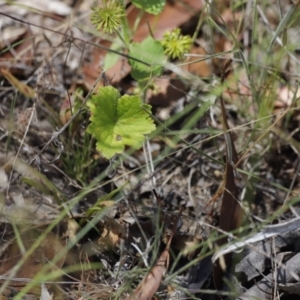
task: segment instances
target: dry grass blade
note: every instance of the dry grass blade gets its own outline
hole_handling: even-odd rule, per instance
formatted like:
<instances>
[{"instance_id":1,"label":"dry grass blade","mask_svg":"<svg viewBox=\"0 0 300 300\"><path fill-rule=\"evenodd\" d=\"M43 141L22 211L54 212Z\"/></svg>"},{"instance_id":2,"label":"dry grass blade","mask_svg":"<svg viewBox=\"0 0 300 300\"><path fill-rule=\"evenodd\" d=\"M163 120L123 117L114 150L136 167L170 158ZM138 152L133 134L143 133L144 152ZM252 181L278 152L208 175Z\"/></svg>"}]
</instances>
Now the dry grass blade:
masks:
<instances>
[{"instance_id":1,"label":"dry grass blade","mask_svg":"<svg viewBox=\"0 0 300 300\"><path fill-rule=\"evenodd\" d=\"M17 90L25 96L29 98L34 98L35 96L35 91L31 88L20 81L15 77L7 70L3 69L0 69L0 74L2 74Z\"/></svg>"}]
</instances>

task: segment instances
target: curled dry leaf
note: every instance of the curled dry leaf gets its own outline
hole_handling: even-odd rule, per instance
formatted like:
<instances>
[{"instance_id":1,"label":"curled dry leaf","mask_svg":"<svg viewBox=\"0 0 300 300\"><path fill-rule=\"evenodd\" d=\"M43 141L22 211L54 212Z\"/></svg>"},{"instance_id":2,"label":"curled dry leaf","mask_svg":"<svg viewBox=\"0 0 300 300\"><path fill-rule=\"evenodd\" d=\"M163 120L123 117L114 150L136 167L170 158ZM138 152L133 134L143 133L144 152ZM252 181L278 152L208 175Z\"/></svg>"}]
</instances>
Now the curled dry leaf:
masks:
<instances>
[{"instance_id":1,"label":"curled dry leaf","mask_svg":"<svg viewBox=\"0 0 300 300\"><path fill-rule=\"evenodd\" d=\"M164 250L155 266L152 269L146 276L133 293L133 294L128 297L127 296L127 300L151 300L154 294L155 294L159 287L163 276L165 275L169 265L169 252L167 248L166 250Z\"/></svg>"},{"instance_id":2,"label":"curled dry leaf","mask_svg":"<svg viewBox=\"0 0 300 300\"><path fill-rule=\"evenodd\" d=\"M225 183L221 206L219 228L225 232L230 232L240 227L243 219L243 211L239 201L239 190L237 184L236 185L237 179L236 173L239 166L239 158L233 140L231 130L230 132L226 114L224 101L221 95L220 99L223 123L224 134L226 145L226 164L225 177L224 179ZM219 258L214 267L214 282L217 289L221 289L223 284L223 278L230 269L232 260L232 254L230 253ZM218 245L221 246L227 243L227 237L223 237L218 241ZM223 68L222 83L223 83L227 69L226 67Z\"/></svg>"},{"instance_id":3,"label":"curled dry leaf","mask_svg":"<svg viewBox=\"0 0 300 300\"><path fill-rule=\"evenodd\" d=\"M62 253L64 247L57 235L49 233L36 249L33 252L21 267L11 281L10 286L20 289L28 284L29 280L42 273L45 266L54 259L56 255L60 255L60 257L56 263L51 265L51 268L47 270L47 274L61 268L65 262L66 253ZM0 281L2 284L10 275L10 270L18 264L23 255L19 247L19 244L16 240L5 249L0 261L0 274L2 278ZM36 240L41 234L41 232L36 230L30 230L32 231L27 231L20 235L25 251L29 250ZM36 288L31 291L33 293L40 293L40 283L38 283Z\"/></svg>"},{"instance_id":4,"label":"curled dry leaf","mask_svg":"<svg viewBox=\"0 0 300 300\"><path fill-rule=\"evenodd\" d=\"M114 249L119 246L120 241L125 235L125 231L123 227L116 221L113 218L105 217L100 229L102 230L102 232L101 236L98 240L98 243L102 251L108 251L112 249Z\"/></svg>"},{"instance_id":5,"label":"curled dry leaf","mask_svg":"<svg viewBox=\"0 0 300 300\"><path fill-rule=\"evenodd\" d=\"M161 284L162 278L166 273L169 266L169 262L170 258L169 252L170 246L174 236L181 213L181 210L180 213L177 217L177 219L174 223L172 233L167 242L165 250L162 253L155 265L138 286L134 292L125 300L151 300L153 296L156 292Z\"/></svg>"},{"instance_id":6,"label":"curled dry leaf","mask_svg":"<svg viewBox=\"0 0 300 300\"><path fill-rule=\"evenodd\" d=\"M272 296L272 291L274 286L273 281L280 285L282 284L285 285L296 281L299 282L300 268L299 270L300 260L300 253L296 253L293 257L286 261L286 263L278 267L274 275L274 272L272 272L267 275L264 275L264 277L254 285L250 288L243 294L238 297L239 300L260 299L272 299L271 294ZM295 291L292 292L295 293ZM298 293L299 295L299 290Z\"/></svg>"}]
</instances>

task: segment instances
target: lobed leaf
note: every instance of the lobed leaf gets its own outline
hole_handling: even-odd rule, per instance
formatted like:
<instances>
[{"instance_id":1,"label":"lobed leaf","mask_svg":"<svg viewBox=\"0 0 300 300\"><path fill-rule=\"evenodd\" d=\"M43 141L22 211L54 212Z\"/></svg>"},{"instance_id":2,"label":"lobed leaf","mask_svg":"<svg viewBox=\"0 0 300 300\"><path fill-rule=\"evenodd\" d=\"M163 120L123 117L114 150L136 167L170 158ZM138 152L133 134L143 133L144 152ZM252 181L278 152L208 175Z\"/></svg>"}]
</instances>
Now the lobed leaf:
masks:
<instances>
[{"instance_id":1,"label":"lobed leaf","mask_svg":"<svg viewBox=\"0 0 300 300\"><path fill-rule=\"evenodd\" d=\"M132 68L131 75L135 80L140 81L150 78L152 76L158 76L162 74L163 69L162 66L166 63L166 58L164 54L164 50L162 45L159 41L155 40L151 37L147 37L142 43L131 43L129 55L133 57L143 61L148 64L148 66L134 60L128 60Z\"/></svg>"},{"instance_id":2,"label":"lobed leaf","mask_svg":"<svg viewBox=\"0 0 300 300\"><path fill-rule=\"evenodd\" d=\"M110 159L117 153L122 153L126 145L137 149L140 148L145 138L144 135L150 133L155 129L155 125L150 117L151 105L142 104L141 99L137 96L131 96L125 95L120 97L118 90L110 86L99 88L99 93L95 95L87 102L92 114L90 118L91 124L87 127L87 132L93 135L97 141L97 149L105 158Z\"/></svg>"},{"instance_id":3,"label":"lobed leaf","mask_svg":"<svg viewBox=\"0 0 300 300\"><path fill-rule=\"evenodd\" d=\"M107 71L108 70L112 68L118 61L120 59L120 55L117 54L113 52L108 52L105 56L103 64L103 69ZM122 52L122 46L119 45L121 44L116 43L112 43L112 46L111 44L110 49L120 52Z\"/></svg>"},{"instance_id":4,"label":"lobed leaf","mask_svg":"<svg viewBox=\"0 0 300 300\"><path fill-rule=\"evenodd\" d=\"M141 9L151 14L157 15L160 13L161 13L165 6L166 2L165 0L133 0L132 2L136 7Z\"/></svg>"}]
</instances>

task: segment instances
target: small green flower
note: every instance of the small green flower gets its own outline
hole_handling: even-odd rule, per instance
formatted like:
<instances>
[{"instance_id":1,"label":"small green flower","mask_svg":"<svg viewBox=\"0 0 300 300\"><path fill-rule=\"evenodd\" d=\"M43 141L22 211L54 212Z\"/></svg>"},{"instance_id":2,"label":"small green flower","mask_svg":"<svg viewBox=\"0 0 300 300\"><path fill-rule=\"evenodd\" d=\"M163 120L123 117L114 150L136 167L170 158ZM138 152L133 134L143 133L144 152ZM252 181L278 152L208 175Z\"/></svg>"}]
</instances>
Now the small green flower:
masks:
<instances>
[{"instance_id":1,"label":"small green flower","mask_svg":"<svg viewBox=\"0 0 300 300\"><path fill-rule=\"evenodd\" d=\"M164 53L173 59L177 58L181 59L183 58L185 53L186 53L190 50L192 43L193 42L191 37L181 35L181 29L177 28L171 32L168 32L164 34L163 39L161 42L164 48Z\"/></svg>"},{"instance_id":2,"label":"small green flower","mask_svg":"<svg viewBox=\"0 0 300 300\"><path fill-rule=\"evenodd\" d=\"M123 18L125 17L125 13L124 8L118 1L114 0L102 0L102 7L98 6L91 7L93 12L90 17L91 21L96 28L110 34L116 31L122 26L123 22Z\"/></svg>"}]
</instances>

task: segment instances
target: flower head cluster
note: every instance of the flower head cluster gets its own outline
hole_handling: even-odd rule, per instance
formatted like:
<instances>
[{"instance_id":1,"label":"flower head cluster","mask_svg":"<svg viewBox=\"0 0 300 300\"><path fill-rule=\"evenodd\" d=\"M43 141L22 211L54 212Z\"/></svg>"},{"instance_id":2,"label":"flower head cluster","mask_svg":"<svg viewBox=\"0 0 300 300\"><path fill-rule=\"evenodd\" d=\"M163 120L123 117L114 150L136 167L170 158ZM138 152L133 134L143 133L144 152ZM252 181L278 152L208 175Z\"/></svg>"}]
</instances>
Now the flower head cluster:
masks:
<instances>
[{"instance_id":1,"label":"flower head cluster","mask_svg":"<svg viewBox=\"0 0 300 300\"><path fill-rule=\"evenodd\" d=\"M121 27L123 23L123 19L125 16L125 12L124 8L121 3L115 0L102 0L102 6L98 6L94 5L92 8L93 13L91 15L91 21L96 28L110 34L116 31Z\"/></svg>"},{"instance_id":2,"label":"flower head cluster","mask_svg":"<svg viewBox=\"0 0 300 300\"><path fill-rule=\"evenodd\" d=\"M188 36L181 35L181 29L177 28L171 32L168 32L164 34L163 39L161 42L164 48L164 50L165 54L169 56L170 58L175 59L177 58L182 59L185 53L186 53L190 50L192 43L192 38Z\"/></svg>"}]
</instances>

